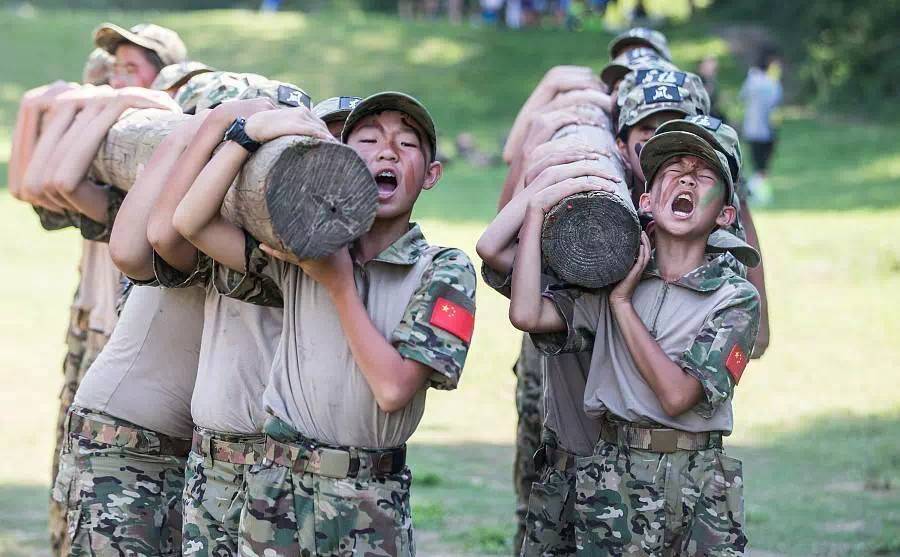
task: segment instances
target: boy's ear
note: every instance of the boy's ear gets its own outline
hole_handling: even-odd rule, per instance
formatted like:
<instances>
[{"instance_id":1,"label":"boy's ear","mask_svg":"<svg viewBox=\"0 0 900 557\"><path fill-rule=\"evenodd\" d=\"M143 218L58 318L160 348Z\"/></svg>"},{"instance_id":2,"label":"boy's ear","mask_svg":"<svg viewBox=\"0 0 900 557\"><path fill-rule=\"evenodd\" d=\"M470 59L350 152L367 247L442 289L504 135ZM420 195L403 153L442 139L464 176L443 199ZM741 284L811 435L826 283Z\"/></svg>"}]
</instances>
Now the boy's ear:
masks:
<instances>
[{"instance_id":1,"label":"boy's ear","mask_svg":"<svg viewBox=\"0 0 900 557\"><path fill-rule=\"evenodd\" d=\"M646 192L640 195L639 202L639 207L641 212L649 214L652 213L651 208L651 197L650 193Z\"/></svg>"},{"instance_id":2,"label":"boy's ear","mask_svg":"<svg viewBox=\"0 0 900 557\"><path fill-rule=\"evenodd\" d=\"M627 144L619 138L615 138L617 148L627 170L632 171L630 163L630 158L627 151Z\"/></svg>"},{"instance_id":3,"label":"boy's ear","mask_svg":"<svg viewBox=\"0 0 900 557\"><path fill-rule=\"evenodd\" d=\"M441 161L433 161L427 166L422 188L424 190L429 190L435 186L442 176L443 168Z\"/></svg>"},{"instance_id":4,"label":"boy's ear","mask_svg":"<svg viewBox=\"0 0 900 557\"><path fill-rule=\"evenodd\" d=\"M716 220L716 224L720 227L724 228L732 224L736 217L736 210L732 205L727 205L723 207Z\"/></svg>"}]
</instances>

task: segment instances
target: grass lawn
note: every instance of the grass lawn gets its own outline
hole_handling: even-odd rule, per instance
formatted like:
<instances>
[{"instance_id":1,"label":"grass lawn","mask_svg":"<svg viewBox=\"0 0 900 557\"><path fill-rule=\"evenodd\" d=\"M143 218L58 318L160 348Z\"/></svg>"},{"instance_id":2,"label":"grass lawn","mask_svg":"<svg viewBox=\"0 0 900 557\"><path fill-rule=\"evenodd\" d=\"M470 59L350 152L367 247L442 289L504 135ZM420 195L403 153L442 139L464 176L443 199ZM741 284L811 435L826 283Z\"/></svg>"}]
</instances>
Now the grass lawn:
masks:
<instances>
[{"instance_id":1,"label":"grass lawn","mask_svg":"<svg viewBox=\"0 0 900 557\"><path fill-rule=\"evenodd\" d=\"M900 133L892 124L853 124L796 110L787 112L772 172L777 204L755 214L764 250L772 319L772 345L766 356L750 365L736 394L736 432L728 441L729 451L744 460L749 536L754 549L765 555L900 555L900 342L900 241L895 231L900 213ZM362 13L260 16L252 13L222 11L155 14L44 13L28 20L0 13L0 166L4 176L17 99L26 89L58 77L77 80L91 27L107 18L126 25L148 18L181 31L194 57L224 69L251 71L297 83L318 98L339 94L366 94L381 89L407 90L421 97L432 109L445 140L462 131L474 132L483 148L495 150L523 100L547 67L561 62L600 65L609 36L544 30L512 33L435 24L412 24ZM0 237L6 238L0 265L0 365L6 382L0 392L0 436L11 450L0 462L0 556L44 555L47 487L68 304L75 289L80 242L73 232L44 233L29 208L17 203L0 191ZM430 392L428 410L410 448L414 476L413 505L420 555L509 554L513 522L511 468L515 423L512 372L520 336L507 324L505 301L482 286L479 292L477 331L462 383L457 392ZM492 212L503 171L449 164L439 189L423 194L416 214L431 242L458 245L475 258L473 245ZM682 28L671 29L676 60L689 68L706 52L726 52L726 45L710 33ZM735 63L725 63L722 83L726 96L737 88L741 74Z\"/></svg>"}]
</instances>

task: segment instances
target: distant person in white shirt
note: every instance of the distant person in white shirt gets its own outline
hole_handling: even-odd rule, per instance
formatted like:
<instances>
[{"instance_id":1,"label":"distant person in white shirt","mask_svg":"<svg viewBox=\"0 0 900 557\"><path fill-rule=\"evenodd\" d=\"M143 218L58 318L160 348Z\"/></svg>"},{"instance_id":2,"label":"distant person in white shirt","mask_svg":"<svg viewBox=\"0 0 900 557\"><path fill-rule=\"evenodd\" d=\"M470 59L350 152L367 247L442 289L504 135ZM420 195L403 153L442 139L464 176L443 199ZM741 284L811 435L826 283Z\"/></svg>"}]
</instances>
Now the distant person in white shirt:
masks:
<instances>
[{"instance_id":1,"label":"distant person in white shirt","mask_svg":"<svg viewBox=\"0 0 900 557\"><path fill-rule=\"evenodd\" d=\"M748 181L751 198L763 205L770 203L772 196L771 188L766 180L770 160L776 140L776 134L771 122L771 114L782 102L782 87L780 81L781 65L774 52L767 50L762 52L755 65L751 66L746 79L741 88L740 97L745 104L745 112L742 129L743 138L749 143L754 166L754 173Z\"/></svg>"}]
</instances>

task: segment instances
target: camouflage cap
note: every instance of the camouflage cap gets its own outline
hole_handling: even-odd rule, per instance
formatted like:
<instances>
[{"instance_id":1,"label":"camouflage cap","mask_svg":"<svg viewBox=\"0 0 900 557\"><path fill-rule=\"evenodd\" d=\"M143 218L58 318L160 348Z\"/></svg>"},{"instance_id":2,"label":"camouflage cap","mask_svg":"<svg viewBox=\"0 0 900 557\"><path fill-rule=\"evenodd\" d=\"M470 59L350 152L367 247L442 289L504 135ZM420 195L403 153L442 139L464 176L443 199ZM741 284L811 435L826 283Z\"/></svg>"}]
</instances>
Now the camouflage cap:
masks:
<instances>
[{"instance_id":1,"label":"camouflage cap","mask_svg":"<svg viewBox=\"0 0 900 557\"><path fill-rule=\"evenodd\" d=\"M319 118L327 123L339 120L345 120L352 110L362 99L354 96L342 96L338 97L332 97L319 102L313 107L312 112Z\"/></svg>"},{"instance_id":2,"label":"camouflage cap","mask_svg":"<svg viewBox=\"0 0 900 557\"><path fill-rule=\"evenodd\" d=\"M396 111L406 114L411 118L423 129L427 136L432 162L436 157L436 144L437 138L435 125L432 117L423 104L413 97L403 93L390 91L377 93L362 100L352 110L345 123L341 138L342 142L346 142L351 131L360 120L367 116L387 111Z\"/></svg>"},{"instance_id":3,"label":"camouflage cap","mask_svg":"<svg viewBox=\"0 0 900 557\"><path fill-rule=\"evenodd\" d=\"M721 176L726 187L726 199L729 205L733 205L734 199L734 186L727 158L712 145L701 136L685 131L670 131L662 133L657 133L647 141L640 154L640 162L646 181L646 189L649 190L658 171L671 158L682 155L691 155L705 160Z\"/></svg>"},{"instance_id":4,"label":"camouflage cap","mask_svg":"<svg viewBox=\"0 0 900 557\"><path fill-rule=\"evenodd\" d=\"M696 74L674 70L655 68L645 68L631 72L622 80L617 98L618 116L616 124L616 135L620 136L626 129L652 114L664 111L676 111L686 115L703 114L708 113L710 103L709 96L700 79Z\"/></svg>"},{"instance_id":5,"label":"camouflage cap","mask_svg":"<svg viewBox=\"0 0 900 557\"><path fill-rule=\"evenodd\" d=\"M133 26L130 31L111 23L104 23L94 31L94 42L97 47L101 48L114 55L117 47L123 43L131 43L150 50L156 53L164 65L176 64L187 59L187 49L179 35L173 30L153 24L144 23Z\"/></svg>"},{"instance_id":6,"label":"camouflage cap","mask_svg":"<svg viewBox=\"0 0 900 557\"><path fill-rule=\"evenodd\" d=\"M175 64L171 64L162 68L150 87L152 89L166 91L170 89L179 87L196 75L203 73L215 71L214 69L202 63L194 61L186 61Z\"/></svg>"},{"instance_id":7,"label":"camouflage cap","mask_svg":"<svg viewBox=\"0 0 900 557\"><path fill-rule=\"evenodd\" d=\"M267 97L277 104L289 107L310 106L310 98L305 92L295 85L269 79L257 74L226 72L208 72L193 76L179 90L174 99L185 112L197 112L209 108L213 108L223 101Z\"/></svg>"},{"instance_id":8,"label":"camouflage cap","mask_svg":"<svg viewBox=\"0 0 900 557\"><path fill-rule=\"evenodd\" d=\"M90 54L84 66L82 76L82 83L94 85L103 85L108 83L114 62L114 57L104 50L96 47Z\"/></svg>"},{"instance_id":9,"label":"camouflage cap","mask_svg":"<svg viewBox=\"0 0 900 557\"><path fill-rule=\"evenodd\" d=\"M647 48L638 48L626 52L620 55L604 67L600 73L600 78L611 90L616 82L623 79L626 75L632 71L643 68L656 68L674 71L678 70L676 66L663 58L654 50Z\"/></svg>"},{"instance_id":10,"label":"camouflage cap","mask_svg":"<svg viewBox=\"0 0 900 557\"><path fill-rule=\"evenodd\" d=\"M636 27L628 30L618 35L610 42L609 47L610 59L615 59L625 49L629 47L648 47L654 50L667 60L671 61L671 55L666 37L661 32L646 28Z\"/></svg>"},{"instance_id":11,"label":"camouflage cap","mask_svg":"<svg viewBox=\"0 0 900 557\"><path fill-rule=\"evenodd\" d=\"M751 268L755 267L761 262L761 255L755 248L734 234L726 230L720 228L713 231L707 241L707 251L715 253L720 253L729 252L741 263Z\"/></svg>"},{"instance_id":12,"label":"camouflage cap","mask_svg":"<svg viewBox=\"0 0 900 557\"><path fill-rule=\"evenodd\" d=\"M701 137L709 143L718 151L724 154L728 162L733 183L738 184L742 163L742 158L739 138L735 129L715 117L704 115L693 115L680 120L674 120L663 123L658 129L656 133L661 133L669 131L683 131L692 133Z\"/></svg>"}]
</instances>

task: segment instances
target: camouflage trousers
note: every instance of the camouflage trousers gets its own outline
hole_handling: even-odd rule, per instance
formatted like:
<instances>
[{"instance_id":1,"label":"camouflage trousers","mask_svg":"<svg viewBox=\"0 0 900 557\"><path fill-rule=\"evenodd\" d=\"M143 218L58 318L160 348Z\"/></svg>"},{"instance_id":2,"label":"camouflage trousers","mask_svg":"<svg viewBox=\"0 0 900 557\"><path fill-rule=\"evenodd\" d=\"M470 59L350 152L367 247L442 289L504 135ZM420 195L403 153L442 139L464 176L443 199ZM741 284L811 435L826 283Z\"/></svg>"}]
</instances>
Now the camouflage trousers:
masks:
<instances>
[{"instance_id":1,"label":"camouflage trousers","mask_svg":"<svg viewBox=\"0 0 900 557\"><path fill-rule=\"evenodd\" d=\"M183 538L182 547L184 556L208 557L213 556L220 557L237 555L240 514L246 499L246 487L245 476L248 469L261 461L265 438L265 434L230 434L195 428L193 447L187 461L183 499Z\"/></svg>"},{"instance_id":2,"label":"camouflage trousers","mask_svg":"<svg viewBox=\"0 0 900 557\"><path fill-rule=\"evenodd\" d=\"M266 424L267 442L266 457L261 464L252 466L246 476L247 498L240 520L239 555L257 557L294 556L331 556L402 557L415 555L409 495L411 475L408 469L388 476L375 476L367 466L361 466L355 477L335 478L304 471L314 463L309 460L308 443L283 422L272 417ZM284 447L289 447L291 455L286 454Z\"/></svg>"},{"instance_id":3,"label":"camouflage trousers","mask_svg":"<svg viewBox=\"0 0 900 557\"><path fill-rule=\"evenodd\" d=\"M539 481L532 485L526 522L526 532L520 554L523 557L553 557L575 554L575 485L576 477L574 471L560 470L547 466L543 471Z\"/></svg>"},{"instance_id":4,"label":"camouflage trousers","mask_svg":"<svg viewBox=\"0 0 900 557\"><path fill-rule=\"evenodd\" d=\"M73 306L66 337L67 352L63 365L63 383L59 396L60 405L57 422L56 439L53 456L51 485L55 484L58 470L62 467L60 457L65 436L64 432L67 413L71 405L78 387L87 370L99 354L108 339L105 334L88 329L89 312ZM49 530L52 550L55 555L68 555L68 549L66 545L66 503L58 500L56 496L51 496L49 511Z\"/></svg>"},{"instance_id":5,"label":"camouflage trousers","mask_svg":"<svg viewBox=\"0 0 900 557\"><path fill-rule=\"evenodd\" d=\"M184 456L173 455L172 445L187 445L187 441L175 440L102 413L74 407L70 411L68 436L62 459L75 463L68 492L73 494L67 513L68 525L67 535L72 556L107 556L138 555L171 556L181 555L181 497L184 485Z\"/></svg>"},{"instance_id":6,"label":"camouflage trousers","mask_svg":"<svg viewBox=\"0 0 900 557\"><path fill-rule=\"evenodd\" d=\"M516 447L513 474L513 478L517 501L516 508L517 530L514 540L514 551L518 554L524 539L526 528L526 516L528 512L530 492L533 484L541 479L534 465L534 455L541 443L541 431L543 420L543 383L541 363L541 355L528 336L524 334L519 357L513 369L517 377L516 390L516 406L518 417L516 436Z\"/></svg>"},{"instance_id":7,"label":"camouflage trousers","mask_svg":"<svg viewBox=\"0 0 900 557\"><path fill-rule=\"evenodd\" d=\"M747 542L743 529L743 497L742 464L719 449L662 453L623 447L601 440L595 448L595 455L577 460L576 499L576 538L579 555L598 556L628 555L655 556L743 556Z\"/></svg>"}]
</instances>

